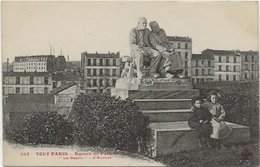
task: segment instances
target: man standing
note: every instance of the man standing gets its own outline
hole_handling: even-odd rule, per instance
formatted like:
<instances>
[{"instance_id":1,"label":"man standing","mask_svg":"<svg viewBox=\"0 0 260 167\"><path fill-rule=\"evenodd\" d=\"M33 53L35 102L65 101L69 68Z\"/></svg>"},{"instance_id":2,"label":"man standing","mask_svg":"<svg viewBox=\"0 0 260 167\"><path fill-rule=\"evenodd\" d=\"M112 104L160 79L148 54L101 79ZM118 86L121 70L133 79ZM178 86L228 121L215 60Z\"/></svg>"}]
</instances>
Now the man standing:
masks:
<instances>
[{"instance_id":1,"label":"man standing","mask_svg":"<svg viewBox=\"0 0 260 167\"><path fill-rule=\"evenodd\" d=\"M146 28L147 24L147 19L144 17L140 17L138 22L138 26L134 28L130 31L129 40L130 44L131 56L133 57L135 65L136 65L137 75L138 79L143 77L143 73L144 59L149 59L151 63L150 62L149 71L149 76L158 77L159 77L158 72L158 68L161 58L161 56L158 51L157 51L150 46L149 39L150 30Z\"/></svg>"},{"instance_id":2,"label":"man standing","mask_svg":"<svg viewBox=\"0 0 260 167\"><path fill-rule=\"evenodd\" d=\"M165 31L159 27L159 24L155 21L153 21L149 24L152 30L152 31L149 36L149 40L153 48L157 50L162 56L162 60L159 66L161 66L159 68L160 74L165 76L168 78L177 77L181 78L184 76L182 75L183 69L183 64L181 58L174 50L171 46L166 35Z\"/></svg>"}]
</instances>

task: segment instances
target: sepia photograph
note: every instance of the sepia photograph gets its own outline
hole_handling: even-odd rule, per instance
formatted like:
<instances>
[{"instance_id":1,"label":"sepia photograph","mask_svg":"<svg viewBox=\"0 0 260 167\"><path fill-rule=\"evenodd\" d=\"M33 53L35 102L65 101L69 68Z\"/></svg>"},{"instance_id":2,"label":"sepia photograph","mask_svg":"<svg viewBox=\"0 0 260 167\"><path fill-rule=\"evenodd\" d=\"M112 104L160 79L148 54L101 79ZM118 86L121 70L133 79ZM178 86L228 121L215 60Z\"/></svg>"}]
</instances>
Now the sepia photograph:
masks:
<instances>
[{"instance_id":1,"label":"sepia photograph","mask_svg":"<svg viewBox=\"0 0 260 167\"><path fill-rule=\"evenodd\" d=\"M1 34L2 124L2 137L3 166L9 167L22 166L160 166L185 167L259 167L259 6L258 1L1 1Z\"/></svg>"}]
</instances>

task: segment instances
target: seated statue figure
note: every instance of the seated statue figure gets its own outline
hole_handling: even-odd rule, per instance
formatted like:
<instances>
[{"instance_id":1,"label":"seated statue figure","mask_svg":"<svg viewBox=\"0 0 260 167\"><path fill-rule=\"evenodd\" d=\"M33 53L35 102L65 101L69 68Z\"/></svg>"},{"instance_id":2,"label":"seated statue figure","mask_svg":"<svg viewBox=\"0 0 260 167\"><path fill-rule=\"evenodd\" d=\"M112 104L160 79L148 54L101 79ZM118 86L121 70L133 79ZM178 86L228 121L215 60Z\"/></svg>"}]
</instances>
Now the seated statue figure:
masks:
<instances>
[{"instance_id":1,"label":"seated statue figure","mask_svg":"<svg viewBox=\"0 0 260 167\"><path fill-rule=\"evenodd\" d=\"M148 59L150 63L149 64L148 71L149 77L156 77L160 76L158 74L159 66L161 59L161 55L158 51L151 47L149 40L149 38L150 30L146 28L147 24L147 19L144 17L139 18L139 19L137 27L133 28L130 32L129 39L131 53L131 57L133 58L134 67L136 68L136 73L138 78L142 78L144 75L144 61Z\"/></svg>"},{"instance_id":2,"label":"seated statue figure","mask_svg":"<svg viewBox=\"0 0 260 167\"><path fill-rule=\"evenodd\" d=\"M151 32L149 35L149 39L150 43L154 49L155 49L162 55L162 59L160 62L158 72L159 70L159 74L163 77L164 76L168 78L177 77L181 78L183 77L182 72L183 74L183 65L182 60L179 54L176 53L170 44L166 35L165 31L159 27L159 24L155 21L153 21L149 24L152 31Z\"/></svg>"}]
</instances>

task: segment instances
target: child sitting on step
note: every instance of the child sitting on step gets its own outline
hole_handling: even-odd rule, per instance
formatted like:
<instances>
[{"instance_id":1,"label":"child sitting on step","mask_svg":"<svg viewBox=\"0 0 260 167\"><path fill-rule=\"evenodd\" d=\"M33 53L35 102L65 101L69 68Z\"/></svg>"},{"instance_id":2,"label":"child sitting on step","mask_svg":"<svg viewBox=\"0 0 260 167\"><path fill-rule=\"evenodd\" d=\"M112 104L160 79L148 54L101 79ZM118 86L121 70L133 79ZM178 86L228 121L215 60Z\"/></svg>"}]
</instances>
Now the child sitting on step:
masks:
<instances>
[{"instance_id":1,"label":"child sitting on step","mask_svg":"<svg viewBox=\"0 0 260 167\"><path fill-rule=\"evenodd\" d=\"M191 116L190 117L188 120L189 127L192 128L196 129L199 133L199 147L208 147L209 145L210 139L210 135L212 132L212 127L210 122L211 120L211 115L209 111L205 108L202 108L202 105L203 99L199 97L194 97L192 100Z\"/></svg>"},{"instance_id":2,"label":"child sitting on step","mask_svg":"<svg viewBox=\"0 0 260 167\"><path fill-rule=\"evenodd\" d=\"M213 131L211 135L211 144L212 148L221 148L221 139L228 137L232 130L230 127L228 127L224 121L225 115L226 115L225 111L223 107L218 101L219 96L218 96L217 92L214 91L210 92L206 102L203 105L203 107L209 110L212 116L211 125L212 123Z\"/></svg>"}]
</instances>

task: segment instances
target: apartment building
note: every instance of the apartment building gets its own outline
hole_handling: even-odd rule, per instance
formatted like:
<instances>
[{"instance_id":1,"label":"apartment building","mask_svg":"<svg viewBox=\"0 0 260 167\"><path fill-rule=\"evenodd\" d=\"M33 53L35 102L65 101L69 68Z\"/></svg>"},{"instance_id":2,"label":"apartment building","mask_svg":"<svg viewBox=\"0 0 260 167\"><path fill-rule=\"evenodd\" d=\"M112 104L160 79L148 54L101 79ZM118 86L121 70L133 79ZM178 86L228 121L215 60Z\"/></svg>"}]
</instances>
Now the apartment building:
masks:
<instances>
[{"instance_id":1,"label":"apartment building","mask_svg":"<svg viewBox=\"0 0 260 167\"><path fill-rule=\"evenodd\" d=\"M95 92L109 92L111 87L114 87L116 83L116 79L121 76L120 75L120 67L121 63L120 54L119 52L115 53L109 53L111 52L105 53L91 53L83 52L81 55L81 71L83 79L84 84L82 85L81 83L81 89L87 90L86 91L86 93Z\"/></svg>"}]
</instances>

